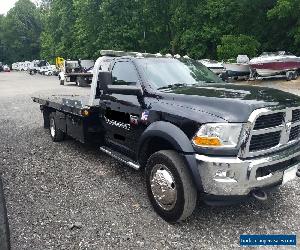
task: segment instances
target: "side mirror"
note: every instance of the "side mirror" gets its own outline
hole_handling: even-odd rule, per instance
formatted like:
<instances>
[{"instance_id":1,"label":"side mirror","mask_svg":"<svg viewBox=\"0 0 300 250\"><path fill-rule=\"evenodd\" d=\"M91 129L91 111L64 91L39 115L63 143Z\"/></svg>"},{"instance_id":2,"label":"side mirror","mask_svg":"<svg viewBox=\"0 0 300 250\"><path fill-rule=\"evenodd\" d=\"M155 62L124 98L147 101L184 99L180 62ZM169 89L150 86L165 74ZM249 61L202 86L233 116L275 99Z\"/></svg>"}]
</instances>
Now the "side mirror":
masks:
<instances>
[{"instance_id":1,"label":"side mirror","mask_svg":"<svg viewBox=\"0 0 300 250\"><path fill-rule=\"evenodd\" d=\"M99 88L103 90L106 93L111 93L127 95L131 95L142 96L142 90L140 87L133 85L113 85L113 80L112 73L107 71L100 71L98 76Z\"/></svg>"},{"instance_id":2,"label":"side mirror","mask_svg":"<svg viewBox=\"0 0 300 250\"><path fill-rule=\"evenodd\" d=\"M107 86L108 86L112 84L112 73L107 71L100 71L98 76L99 88L105 91L107 91Z\"/></svg>"}]
</instances>

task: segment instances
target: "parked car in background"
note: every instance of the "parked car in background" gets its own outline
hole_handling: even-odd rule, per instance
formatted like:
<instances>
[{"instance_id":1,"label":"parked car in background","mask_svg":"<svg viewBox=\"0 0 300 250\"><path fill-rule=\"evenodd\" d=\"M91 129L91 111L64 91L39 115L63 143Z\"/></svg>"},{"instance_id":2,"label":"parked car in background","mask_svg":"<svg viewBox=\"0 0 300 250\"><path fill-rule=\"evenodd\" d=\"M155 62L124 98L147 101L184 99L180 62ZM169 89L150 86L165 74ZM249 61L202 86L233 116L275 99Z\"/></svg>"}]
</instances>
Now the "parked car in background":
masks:
<instances>
[{"instance_id":1,"label":"parked car in background","mask_svg":"<svg viewBox=\"0 0 300 250\"><path fill-rule=\"evenodd\" d=\"M4 63L0 62L0 72L3 71L3 64Z\"/></svg>"},{"instance_id":2,"label":"parked car in background","mask_svg":"<svg viewBox=\"0 0 300 250\"><path fill-rule=\"evenodd\" d=\"M56 66L57 65L51 65L52 75L58 76L59 72L59 71Z\"/></svg>"},{"instance_id":3,"label":"parked car in background","mask_svg":"<svg viewBox=\"0 0 300 250\"><path fill-rule=\"evenodd\" d=\"M3 71L6 72L10 72L10 67L8 65L4 65L3 67Z\"/></svg>"},{"instance_id":4,"label":"parked car in background","mask_svg":"<svg viewBox=\"0 0 300 250\"><path fill-rule=\"evenodd\" d=\"M52 75L53 73L51 65L48 63L48 64L39 68L38 72L43 75Z\"/></svg>"},{"instance_id":5,"label":"parked car in background","mask_svg":"<svg viewBox=\"0 0 300 250\"><path fill-rule=\"evenodd\" d=\"M51 70L50 65L47 61L43 60L33 60L30 64L28 68L29 74L34 74L39 73L44 74L44 72L48 71L50 68Z\"/></svg>"},{"instance_id":6,"label":"parked car in background","mask_svg":"<svg viewBox=\"0 0 300 250\"><path fill-rule=\"evenodd\" d=\"M17 63L13 63L12 66L12 70L17 70Z\"/></svg>"},{"instance_id":7,"label":"parked car in background","mask_svg":"<svg viewBox=\"0 0 300 250\"><path fill-rule=\"evenodd\" d=\"M21 71L27 71L30 64L30 61L27 61L23 62L19 62L18 65L18 70Z\"/></svg>"}]
</instances>

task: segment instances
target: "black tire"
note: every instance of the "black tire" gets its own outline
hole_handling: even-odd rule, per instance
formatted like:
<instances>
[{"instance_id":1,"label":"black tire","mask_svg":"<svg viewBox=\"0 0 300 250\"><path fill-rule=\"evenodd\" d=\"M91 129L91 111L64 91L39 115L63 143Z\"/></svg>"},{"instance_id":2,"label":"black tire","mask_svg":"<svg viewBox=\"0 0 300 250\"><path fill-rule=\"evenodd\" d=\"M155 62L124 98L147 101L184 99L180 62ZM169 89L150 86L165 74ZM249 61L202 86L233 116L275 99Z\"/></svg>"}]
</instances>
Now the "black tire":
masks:
<instances>
[{"instance_id":1,"label":"black tire","mask_svg":"<svg viewBox=\"0 0 300 250\"><path fill-rule=\"evenodd\" d=\"M298 72L296 70L293 74L292 80L297 80L298 76Z\"/></svg>"},{"instance_id":2,"label":"black tire","mask_svg":"<svg viewBox=\"0 0 300 250\"><path fill-rule=\"evenodd\" d=\"M9 250L10 248L10 239L9 226L8 222L6 206L3 189L2 179L0 177L0 249L3 250Z\"/></svg>"},{"instance_id":3,"label":"black tire","mask_svg":"<svg viewBox=\"0 0 300 250\"><path fill-rule=\"evenodd\" d=\"M60 80L60 85L64 85L64 80Z\"/></svg>"},{"instance_id":4,"label":"black tire","mask_svg":"<svg viewBox=\"0 0 300 250\"><path fill-rule=\"evenodd\" d=\"M220 77L223 81L228 82L229 78L228 73L227 72L223 72L220 76Z\"/></svg>"},{"instance_id":5,"label":"black tire","mask_svg":"<svg viewBox=\"0 0 300 250\"><path fill-rule=\"evenodd\" d=\"M163 150L153 154L148 160L147 165L145 170L147 191L149 199L155 211L167 222L178 222L184 220L191 215L195 208L197 199L197 191L184 160L176 151L170 150ZM155 177L157 172L171 174L172 178L172 182L169 186L169 189L173 188L176 192L174 201L170 203L160 204L158 200L152 192L161 191L163 186L155 185ZM165 177L165 180L171 180ZM169 208L165 208L164 206L169 206ZM163 195L162 200L166 197ZM161 181L161 179L156 179L157 180ZM158 186L159 188L155 190ZM171 190L171 195L173 194Z\"/></svg>"},{"instance_id":6,"label":"black tire","mask_svg":"<svg viewBox=\"0 0 300 250\"><path fill-rule=\"evenodd\" d=\"M293 72L289 71L290 72L286 72L286 79L287 81L291 81L293 78Z\"/></svg>"},{"instance_id":7,"label":"black tire","mask_svg":"<svg viewBox=\"0 0 300 250\"><path fill-rule=\"evenodd\" d=\"M76 83L79 87L83 87L87 86L86 80L82 77L77 77L76 79Z\"/></svg>"},{"instance_id":8,"label":"black tire","mask_svg":"<svg viewBox=\"0 0 300 250\"><path fill-rule=\"evenodd\" d=\"M55 114L53 113L49 115L50 120L49 118L50 123L49 130L51 138L54 142L59 142L64 140L64 133L60 130L57 128L55 118Z\"/></svg>"}]
</instances>

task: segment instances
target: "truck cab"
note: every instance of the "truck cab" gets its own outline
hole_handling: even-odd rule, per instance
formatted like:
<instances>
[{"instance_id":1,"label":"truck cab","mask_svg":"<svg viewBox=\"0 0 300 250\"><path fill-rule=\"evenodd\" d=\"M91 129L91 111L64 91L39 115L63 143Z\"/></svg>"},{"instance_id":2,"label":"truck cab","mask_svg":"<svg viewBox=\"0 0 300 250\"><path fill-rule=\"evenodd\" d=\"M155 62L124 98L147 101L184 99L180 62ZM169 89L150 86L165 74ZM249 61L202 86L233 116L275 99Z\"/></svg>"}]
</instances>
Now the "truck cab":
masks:
<instances>
[{"instance_id":1,"label":"truck cab","mask_svg":"<svg viewBox=\"0 0 300 250\"><path fill-rule=\"evenodd\" d=\"M175 222L183 220L193 212L198 196L209 204L226 204L254 198L261 200L267 199L269 191L300 176L299 166L300 160L300 100L298 96L273 89L225 83L202 64L187 57L155 54L102 51L102 57L97 60L94 67L89 99L61 97L44 99L33 97L34 101L40 103L44 118L44 126L48 128L53 141L63 140L65 133L85 143L90 139L97 139L101 150L133 168L144 171L148 196L155 211L166 221ZM103 67L103 56L107 61L108 68Z\"/></svg>"}]
</instances>

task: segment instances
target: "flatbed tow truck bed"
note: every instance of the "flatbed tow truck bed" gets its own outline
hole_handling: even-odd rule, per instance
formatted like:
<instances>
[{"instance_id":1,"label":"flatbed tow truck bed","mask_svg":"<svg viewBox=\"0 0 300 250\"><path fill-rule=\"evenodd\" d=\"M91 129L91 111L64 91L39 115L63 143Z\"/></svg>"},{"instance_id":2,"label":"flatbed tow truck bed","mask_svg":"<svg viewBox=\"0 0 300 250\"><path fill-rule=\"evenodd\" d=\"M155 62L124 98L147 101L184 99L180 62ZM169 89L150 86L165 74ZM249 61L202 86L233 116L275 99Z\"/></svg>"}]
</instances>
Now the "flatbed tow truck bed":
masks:
<instances>
[{"instance_id":1,"label":"flatbed tow truck bed","mask_svg":"<svg viewBox=\"0 0 300 250\"><path fill-rule=\"evenodd\" d=\"M89 96L71 95L55 95L48 97L32 97L33 101L40 104L40 108L43 114L44 120L44 128L49 128L50 124L51 114L55 114L55 122L58 129L64 133L83 143L90 142L94 143L98 143L102 141L101 132L103 129L99 120L99 109L95 106L88 106Z\"/></svg>"},{"instance_id":2,"label":"flatbed tow truck bed","mask_svg":"<svg viewBox=\"0 0 300 250\"><path fill-rule=\"evenodd\" d=\"M93 73L81 73L77 72L79 73L75 73L71 72L73 73L65 73L65 76L88 76L92 77L93 75Z\"/></svg>"},{"instance_id":3,"label":"flatbed tow truck bed","mask_svg":"<svg viewBox=\"0 0 300 250\"><path fill-rule=\"evenodd\" d=\"M76 115L82 116L83 111L91 107L88 107L89 96L71 95L53 95L49 97L32 97L33 101L45 107L52 108L59 111L65 112Z\"/></svg>"}]
</instances>

